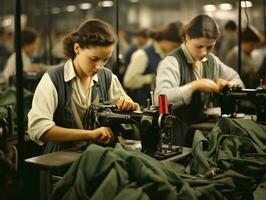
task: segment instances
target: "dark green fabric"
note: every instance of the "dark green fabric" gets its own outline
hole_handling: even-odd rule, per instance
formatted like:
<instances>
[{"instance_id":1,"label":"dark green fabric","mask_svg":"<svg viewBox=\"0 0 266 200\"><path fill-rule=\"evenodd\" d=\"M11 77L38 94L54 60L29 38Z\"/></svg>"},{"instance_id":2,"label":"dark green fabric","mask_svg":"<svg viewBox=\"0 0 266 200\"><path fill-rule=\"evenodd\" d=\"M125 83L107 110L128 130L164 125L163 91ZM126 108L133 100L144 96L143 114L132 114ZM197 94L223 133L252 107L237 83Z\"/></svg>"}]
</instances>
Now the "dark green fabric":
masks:
<instances>
[{"instance_id":1,"label":"dark green fabric","mask_svg":"<svg viewBox=\"0 0 266 200\"><path fill-rule=\"evenodd\" d=\"M224 170L231 169L248 176L256 177L260 177L264 175L266 171L266 128L257 124L251 120L241 119L237 119L221 118L213 130L208 135L204 136L200 130L195 133L193 144L193 159L191 165L191 173L196 173L205 174L212 167L217 167Z\"/></svg>"},{"instance_id":2,"label":"dark green fabric","mask_svg":"<svg viewBox=\"0 0 266 200\"><path fill-rule=\"evenodd\" d=\"M188 165L185 167L176 163L164 161L160 162L137 151L131 150L126 146L122 146L118 144L113 148L94 145L89 145L85 152L81 156L71 167L62 180L55 185L53 193L53 199L95 199L99 200L104 199L128 200L143 199L205 199L214 199L218 200L231 199L251 199L258 182L266 174L266 156L265 152L266 136L266 128L261 126L250 120L221 118L217 123L216 126L207 136L203 136L201 131L196 132L193 143L193 157Z\"/></svg>"},{"instance_id":3,"label":"dark green fabric","mask_svg":"<svg viewBox=\"0 0 266 200\"><path fill-rule=\"evenodd\" d=\"M115 148L106 148L92 144L87 149L82 155L79 160L75 162L67 173L59 183L55 187L53 195L53 199L123 199L175 199L176 196L175 186L170 184L166 171L153 159L139 152L124 149L120 144L117 144Z\"/></svg>"},{"instance_id":4,"label":"dark green fabric","mask_svg":"<svg viewBox=\"0 0 266 200\"><path fill-rule=\"evenodd\" d=\"M250 199L255 188L256 184L253 174L262 176L265 172L265 154L261 147L265 142L265 129L250 121L223 119L217 123L217 127L205 138L200 132L196 133L194 142L193 159L185 170L185 167L176 163L164 161L160 162L140 152L131 150L126 146L122 146L118 143L114 148L108 147L103 147L93 144L88 146L79 159L73 163L70 169L60 181L55 185L53 193L53 199L95 199L99 200L104 199L128 200L143 199L204 199ZM236 145L231 145L232 137L225 139L218 136L229 135L235 135ZM208 175L211 169L221 167L220 172L213 176ZM257 137L260 141L254 142ZM224 147L224 152L220 151ZM243 135L244 139L240 139Z\"/></svg>"},{"instance_id":5,"label":"dark green fabric","mask_svg":"<svg viewBox=\"0 0 266 200\"><path fill-rule=\"evenodd\" d=\"M1 93L0 94L0 117L6 117L7 115L7 111L5 107L5 106L10 105L12 105L14 108L15 110L16 106L16 87L12 86L13 87L8 87L6 90ZM31 107L32 97L33 96L31 92L25 89L23 90L24 94L24 107L25 119L27 119L27 114Z\"/></svg>"}]
</instances>

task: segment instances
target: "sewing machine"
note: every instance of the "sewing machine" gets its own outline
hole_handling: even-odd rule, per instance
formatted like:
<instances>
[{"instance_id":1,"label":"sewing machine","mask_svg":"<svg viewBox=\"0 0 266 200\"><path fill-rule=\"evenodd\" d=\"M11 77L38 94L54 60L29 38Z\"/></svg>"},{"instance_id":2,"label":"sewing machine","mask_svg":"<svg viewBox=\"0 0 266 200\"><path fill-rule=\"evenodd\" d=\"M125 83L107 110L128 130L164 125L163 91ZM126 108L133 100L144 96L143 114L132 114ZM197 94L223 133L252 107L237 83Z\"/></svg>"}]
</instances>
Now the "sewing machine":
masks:
<instances>
[{"instance_id":1,"label":"sewing machine","mask_svg":"<svg viewBox=\"0 0 266 200\"><path fill-rule=\"evenodd\" d=\"M175 116L168 114L160 114L158 110L155 106L151 106L147 108L142 111L122 111L118 109L115 105L107 105L101 104L99 105L91 105L87 111L85 119L85 128L91 130L97 128L101 126L106 126L111 128L114 133L118 131L121 124L134 124L138 126L140 130L140 135L142 150L145 153L160 160L182 153L182 148L180 147L172 146L171 142L172 138L172 134L171 129L173 122Z\"/></svg>"},{"instance_id":2,"label":"sewing machine","mask_svg":"<svg viewBox=\"0 0 266 200\"><path fill-rule=\"evenodd\" d=\"M257 117L257 122L265 124L266 122L266 88L264 87L260 87L256 89L242 89L238 87L233 87L235 88L225 88L221 91L219 95L219 99L221 104L221 114L231 114L231 116L234 116L234 114L239 112L239 107L242 100L247 100L251 102L256 110L255 113Z\"/></svg>"}]
</instances>

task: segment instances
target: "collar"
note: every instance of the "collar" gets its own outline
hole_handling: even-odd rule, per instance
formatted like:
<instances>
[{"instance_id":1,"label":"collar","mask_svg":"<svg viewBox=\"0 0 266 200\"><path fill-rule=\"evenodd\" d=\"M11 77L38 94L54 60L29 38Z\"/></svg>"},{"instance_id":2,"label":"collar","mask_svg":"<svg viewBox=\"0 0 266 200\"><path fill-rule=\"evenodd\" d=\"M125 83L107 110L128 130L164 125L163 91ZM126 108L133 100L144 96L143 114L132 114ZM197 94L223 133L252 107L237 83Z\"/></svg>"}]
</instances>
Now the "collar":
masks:
<instances>
[{"instance_id":1,"label":"collar","mask_svg":"<svg viewBox=\"0 0 266 200\"><path fill-rule=\"evenodd\" d=\"M71 59L70 59L65 63L64 68L64 81L66 82L70 81L75 78L79 78L78 77L75 71L73 63ZM93 82L91 83L98 82L98 77L96 73L92 78L92 79Z\"/></svg>"},{"instance_id":2,"label":"collar","mask_svg":"<svg viewBox=\"0 0 266 200\"><path fill-rule=\"evenodd\" d=\"M193 64L194 63L194 59L187 48L185 44L186 43L182 43L181 48L184 53L185 56L188 63ZM207 57L204 57L202 61L202 62L206 62L208 60Z\"/></svg>"}]
</instances>

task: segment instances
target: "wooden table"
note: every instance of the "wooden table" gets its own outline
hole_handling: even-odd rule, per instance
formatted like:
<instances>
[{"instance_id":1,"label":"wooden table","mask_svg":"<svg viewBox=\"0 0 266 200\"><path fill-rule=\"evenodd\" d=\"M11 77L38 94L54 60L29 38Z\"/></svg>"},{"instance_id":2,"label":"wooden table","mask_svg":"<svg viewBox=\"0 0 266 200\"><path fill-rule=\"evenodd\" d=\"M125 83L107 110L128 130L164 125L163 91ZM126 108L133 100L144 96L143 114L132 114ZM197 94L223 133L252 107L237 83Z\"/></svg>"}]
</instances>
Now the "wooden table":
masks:
<instances>
[{"instance_id":1,"label":"wooden table","mask_svg":"<svg viewBox=\"0 0 266 200\"><path fill-rule=\"evenodd\" d=\"M54 152L26 159L25 160L26 163L30 165L35 167L39 167L40 169L44 169L48 170L60 167L63 167L71 164L80 157L81 153L77 152L65 151L56 151L58 152Z\"/></svg>"},{"instance_id":2,"label":"wooden table","mask_svg":"<svg viewBox=\"0 0 266 200\"><path fill-rule=\"evenodd\" d=\"M37 197L41 200L51 199L53 181L52 170L64 167L69 166L76 160L80 157L81 153L68 151L56 151L58 152L54 152L26 159L25 158L25 163L29 166L36 170L36 168L39 175L39 180L37 177L36 179L37 183L32 183L34 184L38 184L39 186L39 197ZM56 177L57 180L61 177Z\"/></svg>"}]
</instances>

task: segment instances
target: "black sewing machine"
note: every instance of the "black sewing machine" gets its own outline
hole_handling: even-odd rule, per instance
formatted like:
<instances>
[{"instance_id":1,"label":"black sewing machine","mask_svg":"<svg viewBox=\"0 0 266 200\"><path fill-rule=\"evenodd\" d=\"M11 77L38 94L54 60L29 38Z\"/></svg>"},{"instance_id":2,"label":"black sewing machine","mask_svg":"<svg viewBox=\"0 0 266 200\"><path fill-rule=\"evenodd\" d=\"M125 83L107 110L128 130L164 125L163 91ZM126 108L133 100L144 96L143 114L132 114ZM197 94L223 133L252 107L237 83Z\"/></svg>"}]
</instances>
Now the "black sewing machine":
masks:
<instances>
[{"instance_id":1,"label":"black sewing machine","mask_svg":"<svg viewBox=\"0 0 266 200\"><path fill-rule=\"evenodd\" d=\"M142 111L122 111L118 109L115 105L106 105L102 104L100 105L91 105L87 111L85 119L85 128L90 130L102 126L106 126L111 128L115 132L118 126L122 124L135 124L139 127L140 131L140 136L142 148L142 152L152 156L159 160L176 155L183 152L181 147L172 147L171 142L172 134L171 129L173 122L174 116L169 114L159 114L158 109L154 106L147 108ZM163 143L166 144L168 145L163 145Z\"/></svg>"},{"instance_id":2,"label":"black sewing machine","mask_svg":"<svg viewBox=\"0 0 266 200\"><path fill-rule=\"evenodd\" d=\"M219 95L219 99L221 104L221 113L224 114L230 114L234 117L234 114L239 112L239 108L242 100L246 101L247 100L252 103L255 109L255 113L257 117L257 122L265 124L266 122L266 88L264 87L260 87L256 89L243 89L239 87L230 88L226 87L221 91Z\"/></svg>"}]
</instances>

